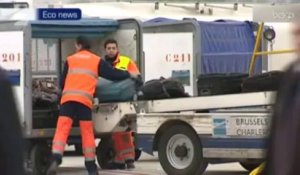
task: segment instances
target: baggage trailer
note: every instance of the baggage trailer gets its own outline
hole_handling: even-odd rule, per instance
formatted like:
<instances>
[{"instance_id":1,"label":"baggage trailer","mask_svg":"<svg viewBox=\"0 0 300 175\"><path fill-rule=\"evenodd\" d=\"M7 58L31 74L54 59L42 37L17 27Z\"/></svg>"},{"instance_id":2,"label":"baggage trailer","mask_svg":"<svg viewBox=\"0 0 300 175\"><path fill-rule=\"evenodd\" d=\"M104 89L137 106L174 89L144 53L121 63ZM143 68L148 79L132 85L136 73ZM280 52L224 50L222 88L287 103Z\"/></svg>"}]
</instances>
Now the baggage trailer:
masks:
<instances>
[{"instance_id":1,"label":"baggage trailer","mask_svg":"<svg viewBox=\"0 0 300 175\"><path fill-rule=\"evenodd\" d=\"M96 137L101 139L97 149L97 157L99 165L104 168L108 165L112 157L110 133L114 131L124 131L129 127L138 133L137 147L149 153L158 149L161 163L165 170L169 174L192 174L204 172L207 163L239 160L247 166L254 160L254 164L261 160L263 149L261 145L263 138L238 136L231 134L232 122L236 117L267 118L269 112L261 110L271 105L271 92L250 93L226 95L203 97L196 97L196 86L193 82L188 90L195 96L187 98L146 101L137 101L118 103L95 104L93 110L94 129ZM32 86L33 80L46 79L57 81L61 71L63 59L74 51L72 45L76 36L84 35L96 38L93 48L97 54L106 37L113 37L122 41L119 46L122 53L136 59L145 79L145 74L148 70L142 55L142 29L140 23L134 19L119 20L89 19L91 20L69 21L64 23L44 21L2 21L0 27L0 37L5 43L0 50L2 55L1 66L9 71L9 77L12 81L20 116L21 123L27 143L26 148L26 167L33 175L44 174L47 163L49 159L51 139L54 133L58 112L58 106L37 109L33 108L32 101L33 90ZM71 139L80 140L78 124L74 123L74 127L71 132L69 144L75 144ZM195 82L196 77L195 66L190 66L190 81ZM194 57L192 57L188 65L194 65ZM163 146L169 145L172 151L167 151ZM222 147L227 145L238 145L234 147ZM258 147L252 146L249 150L247 145L258 145ZM185 158L190 154L193 159ZM246 140L248 144L240 144ZM230 107L235 110L228 111ZM190 33L186 39L190 39ZM194 51L192 55L198 55ZM189 150L193 151L192 155Z\"/></svg>"},{"instance_id":2,"label":"baggage trailer","mask_svg":"<svg viewBox=\"0 0 300 175\"><path fill-rule=\"evenodd\" d=\"M146 106L146 112L138 113L137 120L138 146L150 154L157 151L161 165L168 174L202 174L206 168L207 163L238 162L248 170L255 168L264 158L265 140L270 119L272 99L269 92L257 92L253 89L254 93L242 93L241 82L237 81L241 74L237 74L235 79L225 81L226 76L230 77L230 73L247 73L258 28L253 24L241 22L232 22L222 20L211 22L198 21L194 19L175 20L167 19L155 19L143 25L143 46L145 54L144 68L146 81L162 76L174 78L182 82L186 90L192 97L188 99L179 99L160 101L154 101ZM268 72L268 60L266 55L256 60L255 69L256 73ZM157 40L166 47L159 47L159 51L153 52L151 46ZM268 42L262 37L261 42L261 50L267 50ZM154 68L162 71L150 73ZM241 43L241 38L247 39ZM218 71L223 73L218 77ZM206 80L200 79L206 76ZM249 126L249 122L255 123ZM235 47L230 49L229 45ZM165 55L165 59L160 59Z\"/></svg>"},{"instance_id":3,"label":"baggage trailer","mask_svg":"<svg viewBox=\"0 0 300 175\"><path fill-rule=\"evenodd\" d=\"M185 90L193 97L185 98L142 101L137 101L118 103L95 104L93 111L93 120L96 125L95 130L97 134L102 134L109 130L118 131L124 131L129 127L137 133L136 142L137 148L151 154L156 150L159 156L159 160L166 173L171 175L202 174L209 163L238 162L247 169L252 170L264 160L265 139L268 134L268 127L272 110L274 92L261 92L212 95L204 97L197 97L197 75L201 74L202 64L202 51L199 47L201 39L199 24L192 20L186 20L181 22L147 25L143 25L143 46L144 56L141 61L142 74L145 81L163 76L178 79L185 85ZM113 156L110 132L101 139L97 151L98 164L104 169L109 163ZM266 69L267 62L263 59L260 63L262 69ZM252 53L238 53L238 57L246 57ZM155 47L158 41L163 47Z\"/></svg>"},{"instance_id":4,"label":"baggage trailer","mask_svg":"<svg viewBox=\"0 0 300 175\"><path fill-rule=\"evenodd\" d=\"M141 41L141 26L139 21L132 19L115 20L105 19L95 19L84 19L77 21L40 21L14 21L10 20L4 21L0 21L0 37L4 44L1 45L0 52L1 56L0 65L8 71L8 76L12 83L21 124L24 136L26 140L26 160L25 165L26 169L34 175L38 175L45 174L46 168L51 151L50 145L55 129L58 116L58 100L52 104L45 104L39 103L38 107L34 107L33 102L33 98L35 90L32 82L48 80L54 82L58 86L58 80L61 74L63 63L67 56L75 52L74 43L76 36L83 35L92 38L93 42L92 49L96 54L104 53L103 46L105 39L112 37L120 41L119 47L122 53L136 59L139 66L142 54L141 49L142 48ZM69 144L77 144L73 140L80 140L80 131L78 125L75 121L74 126L70 134ZM101 138L104 133L110 133L113 127L110 127L110 123L106 123L101 131L96 133L96 138ZM95 127L98 127L95 122ZM100 48L102 49L99 53Z\"/></svg>"},{"instance_id":5,"label":"baggage trailer","mask_svg":"<svg viewBox=\"0 0 300 175\"><path fill-rule=\"evenodd\" d=\"M167 174L186 175L202 174L205 170L208 163L239 162L246 169L251 170L261 163L264 156L265 142L268 131L273 100L271 92L242 93L241 87L238 81L222 81L213 75L217 72L230 73L243 73L248 72L249 64L253 51L252 47L255 43L255 33L258 28L249 23L224 21L204 22L188 19L181 20L155 19L145 23L143 27L144 72L145 82L162 76L175 78L183 83L185 89L192 97L186 98L138 102L137 123L138 147L150 154L157 151L160 163ZM256 61L255 73L268 72L268 60L265 55ZM211 81L199 81L202 74L212 74ZM262 50L267 50L267 41L262 37ZM153 46L157 41L164 46L153 50ZM235 49L229 49L230 44ZM241 42L241 38L248 41ZM161 70L155 72L152 70ZM227 84L231 82L236 84Z\"/></svg>"},{"instance_id":6,"label":"baggage trailer","mask_svg":"<svg viewBox=\"0 0 300 175\"><path fill-rule=\"evenodd\" d=\"M99 134L105 130L104 121L111 124L108 126L116 126L115 130L122 125L129 124L132 129L136 130L137 136L137 147L146 153L153 154L154 150L158 152L159 160L163 168L167 174L176 174L180 175L191 174L202 174L209 163L240 162L242 166L249 170L254 169L264 159L265 138L268 134L268 126L270 122L271 107L274 101L275 92L262 92L222 95L203 97L195 97L146 101L139 101L119 103L111 103L95 105L93 113L93 119L95 123L99 123L95 129ZM101 138L100 144L102 149L97 151L97 158L100 165L105 167L109 158L109 150L111 150L110 137ZM125 122L119 123L120 120Z\"/></svg>"}]
</instances>

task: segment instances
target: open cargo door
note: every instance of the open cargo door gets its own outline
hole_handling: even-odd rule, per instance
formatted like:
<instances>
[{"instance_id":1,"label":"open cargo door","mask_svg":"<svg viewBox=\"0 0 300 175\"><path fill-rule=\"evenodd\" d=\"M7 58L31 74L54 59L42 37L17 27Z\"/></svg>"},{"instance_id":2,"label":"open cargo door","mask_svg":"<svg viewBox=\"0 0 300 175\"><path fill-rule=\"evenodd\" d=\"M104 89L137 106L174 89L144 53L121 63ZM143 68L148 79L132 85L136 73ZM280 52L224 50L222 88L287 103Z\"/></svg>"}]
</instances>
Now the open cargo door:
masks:
<instances>
[{"instance_id":1,"label":"open cargo door","mask_svg":"<svg viewBox=\"0 0 300 175\"><path fill-rule=\"evenodd\" d=\"M55 76L59 80L64 62L69 55L75 53L75 49L74 44L77 36L86 36L92 40L92 51L99 55L99 51L100 47L99 42L103 40L103 38L114 33L118 30L119 26L119 22L115 20L105 19L100 19L84 19L76 21L66 21L63 23L60 21L31 21L32 35L32 40L38 40L35 52L40 52L36 54L35 61L37 68L34 75L35 78L45 78L50 75ZM42 117L33 116L33 124L32 133L29 137L48 137L53 135L57 119L57 115L48 115L46 116L40 116ZM47 47L43 53L40 48L44 47L42 43L48 43L51 42L56 47L51 49L51 55ZM73 136L79 135L78 123L74 122L74 127L71 133L72 137ZM56 65L51 65L43 66L46 68L41 70L42 64L46 61L50 63L54 63ZM48 56L48 58L44 58ZM43 133L42 135L39 133Z\"/></svg>"}]
</instances>

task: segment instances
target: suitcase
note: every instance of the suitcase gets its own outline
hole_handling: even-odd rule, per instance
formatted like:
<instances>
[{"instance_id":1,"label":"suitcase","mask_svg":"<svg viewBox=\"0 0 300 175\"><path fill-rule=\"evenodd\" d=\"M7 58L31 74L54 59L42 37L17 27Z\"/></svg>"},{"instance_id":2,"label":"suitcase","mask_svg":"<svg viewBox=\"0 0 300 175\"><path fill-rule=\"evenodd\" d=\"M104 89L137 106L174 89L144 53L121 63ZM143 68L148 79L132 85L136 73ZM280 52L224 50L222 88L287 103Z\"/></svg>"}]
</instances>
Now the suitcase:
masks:
<instances>
[{"instance_id":1,"label":"suitcase","mask_svg":"<svg viewBox=\"0 0 300 175\"><path fill-rule=\"evenodd\" d=\"M282 81L282 77L284 74L284 72L280 71L273 71L265 73L258 75L256 75L252 77L249 77L243 80L242 85L242 92L251 92L270 91L277 91L279 87L280 83L281 79Z\"/></svg>"},{"instance_id":2,"label":"suitcase","mask_svg":"<svg viewBox=\"0 0 300 175\"><path fill-rule=\"evenodd\" d=\"M41 78L37 78L32 80L32 101L33 109L39 109L46 108L57 107L59 103L60 98L59 95L59 89L57 85L56 80Z\"/></svg>"},{"instance_id":3,"label":"suitcase","mask_svg":"<svg viewBox=\"0 0 300 175\"><path fill-rule=\"evenodd\" d=\"M167 92L169 96L169 98L174 98L187 97L189 96L185 91L183 84L179 81L174 79L166 79L162 81L163 85Z\"/></svg>"},{"instance_id":4,"label":"suitcase","mask_svg":"<svg viewBox=\"0 0 300 175\"><path fill-rule=\"evenodd\" d=\"M168 98L168 95L166 91L163 86L163 85L160 80L158 80L154 79L156 80L151 80L146 82L141 88L138 94L138 100L150 100L161 99Z\"/></svg>"},{"instance_id":5,"label":"suitcase","mask_svg":"<svg viewBox=\"0 0 300 175\"><path fill-rule=\"evenodd\" d=\"M240 93L241 91L241 84L243 79L248 77L248 74L238 73L232 73L224 74L218 73L216 74L209 74L199 75L198 78L197 82L198 90L198 96L203 96L216 95L227 94Z\"/></svg>"},{"instance_id":6,"label":"suitcase","mask_svg":"<svg viewBox=\"0 0 300 175\"><path fill-rule=\"evenodd\" d=\"M185 91L184 87L181 82L178 81L173 79L169 79L161 78L162 79L157 79L151 80L145 83L143 87L141 87L138 97L139 100L149 100L162 99L173 98L188 97L188 95Z\"/></svg>"},{"instance_id":7,"label":"suitcase","mask_svg":"<svg viewBox=\"0 0 300 175\"><path fill-rule=\"evenodd\" d=\"M111 81L101 78L98 81L96 89L95 97L97 97L98 98L100 103L109 102L121 102L130 101L134 100L134 97L137 92L137 88L136 81L130 78L125 80L119 81Z\"/></svg>"}]
</instances>

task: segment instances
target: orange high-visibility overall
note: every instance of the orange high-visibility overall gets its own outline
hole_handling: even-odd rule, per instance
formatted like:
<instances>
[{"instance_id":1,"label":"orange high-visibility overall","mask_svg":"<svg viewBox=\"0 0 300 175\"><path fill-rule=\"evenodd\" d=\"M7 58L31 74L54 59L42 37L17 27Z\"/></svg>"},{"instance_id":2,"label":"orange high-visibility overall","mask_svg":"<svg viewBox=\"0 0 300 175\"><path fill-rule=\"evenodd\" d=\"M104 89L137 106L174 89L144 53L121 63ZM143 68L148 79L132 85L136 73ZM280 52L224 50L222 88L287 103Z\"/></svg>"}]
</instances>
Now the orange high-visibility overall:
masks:
<instances>
[{"instance_id":1,"label":"orange high-visibility overall","mask_svg":"<svg viewBox=\"0 0 300 175\"><path fill-rule=\"evenodd\" d=\"M88 51L84 50L71 55L67 58L68 72L66 76L64 88L62 93L61 104L61 109L72 103L78 104L82 106L87 108L86 111L91 112L92 105L93 101L93 97L96 87L98 77L100 58ZM61 112L57 123L57 127L53 141L52 150L53 153L63 155L65 146L72 126L74 116L65 115L61 115ZM90 116L90 118L84 120L80 120L79 123L81 132L83 153L86 161L95 161L95 141L94 136L93 125ZM78 114L72 114L73 115L80 115Z\"/></svg>"}]
</instances>

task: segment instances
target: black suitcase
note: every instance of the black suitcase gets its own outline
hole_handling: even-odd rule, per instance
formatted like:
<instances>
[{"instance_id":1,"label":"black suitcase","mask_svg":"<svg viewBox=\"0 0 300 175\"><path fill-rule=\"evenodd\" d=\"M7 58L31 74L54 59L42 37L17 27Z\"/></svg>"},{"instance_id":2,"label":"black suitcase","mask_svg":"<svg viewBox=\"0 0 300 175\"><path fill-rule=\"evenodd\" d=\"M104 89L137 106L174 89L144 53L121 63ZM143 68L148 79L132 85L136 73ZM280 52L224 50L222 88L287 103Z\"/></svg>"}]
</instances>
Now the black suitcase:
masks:
<instances>
[{"instance_id":1,"label":"black suitcase","mask_svg":"<svg viewBox=\"0 0 300 175\"><path fill-rule=\"evenodd\" d=\"M173 79L169 79L161 78L162 79L157 79L151 80L145 83L144 86L141 87L140 90L138 94L138 100L147 100L164 99L171 98L188 97L188 94L185 93L185 90L182 84L178 81Z\"/></svg>"},{"instance_id":2,"label":"black suitcase","mask_svg":"<svg viewBox=\"0 0 300 175\"><path fill-rule=\"evenodd\" d=\"M227 94L240 93L241 91L241 84L243 79L248 77L248 74L238 73L229 73L227 74L209 74L199 75L198 78L197 82L198 90L198 96L203 96L216 95Z\"/></svg>"},{"instance_id":3,"label":"black suitcase","mask_svg":"<svg viewBox=\"0 0 300 175\"><path fill-rule=\"evenodd\" d=\"M274 91L278 90L284 72L280 71L272 71L270 72L265 73L258 75L256 75L252 77L249 77L243 80L242 85L242 92L253 92L270 91Z\"/></svg>"}]
</instances>

